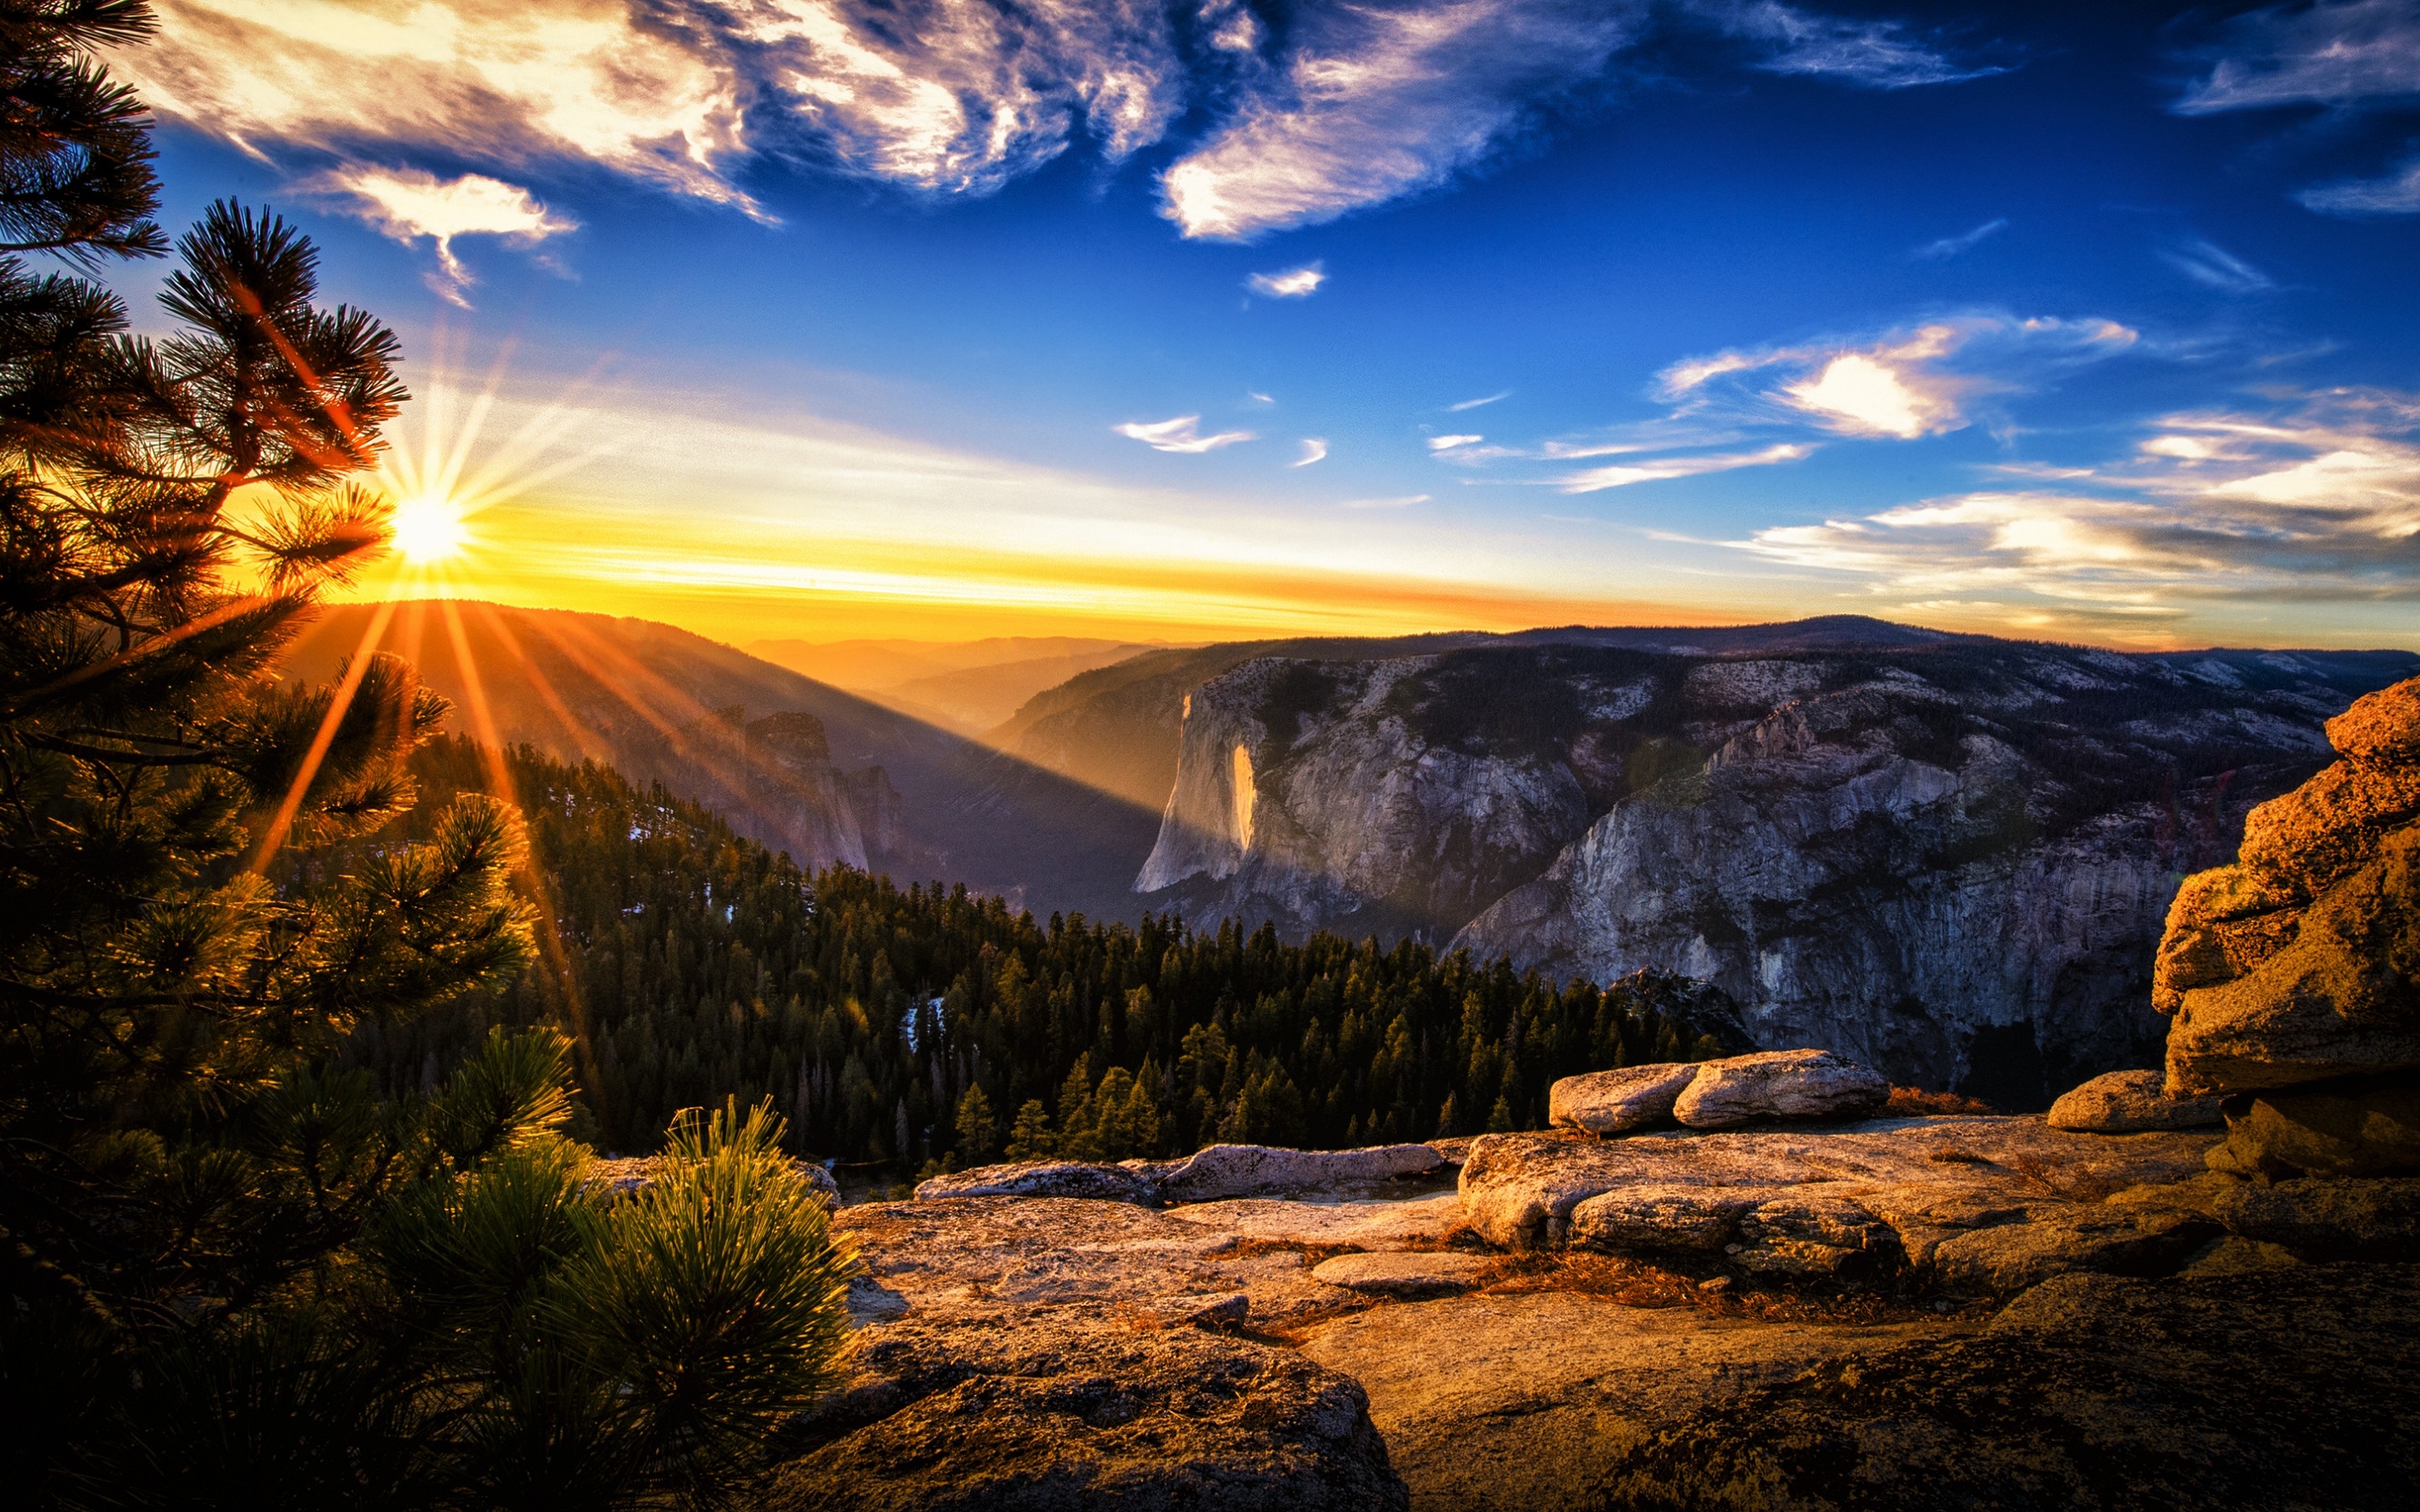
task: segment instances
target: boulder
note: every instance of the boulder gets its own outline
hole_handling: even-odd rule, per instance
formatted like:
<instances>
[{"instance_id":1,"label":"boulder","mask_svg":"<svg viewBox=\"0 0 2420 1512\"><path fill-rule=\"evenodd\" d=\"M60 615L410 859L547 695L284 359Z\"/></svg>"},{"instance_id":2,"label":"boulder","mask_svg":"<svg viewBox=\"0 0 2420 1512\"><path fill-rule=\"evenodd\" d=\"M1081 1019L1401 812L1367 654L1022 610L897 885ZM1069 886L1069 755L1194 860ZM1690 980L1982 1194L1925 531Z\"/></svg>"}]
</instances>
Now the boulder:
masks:
<instances>
[{"instance_id":1,"label":"boulder","mask_svg":"<svg viewBox=\"0 0 2420 1512\"><path fill-rule=\"evenodd\" d=\"M1687 1063L1662 1063L1586 1073L1556 1080L1549 1091L1549 1120L1554 1126L1575 1128L1602 1137L1671 1120L1674 1103L1699 1072L1699 1066Z\"/></svg>"},{"instance_id":2,"label":"boulder","mask_svg":"<svg viewBox=\"0 0 2420 1512\"><path fill-rule=\"evenodd\" d=\"M2420 1172L2420 1077L2400 1077L2260 1093L2229 1124L2229 1140L2209 1157L2213 1167L2250 1177L2280 1178L2304 1174L2331 1176L2382 1176Z\"/></svg>"},{"instance_id":3,"label":"boulder","mask_svg":"<svg viewBox=\"0 0 2420 1512\"><path fill-rule=\"evenodd\" d=\"M918 1201L950 1198L1011 1196L1043 1198L1082 1198L1155 1206L1159 1200L1159 1190L1147 1176L1115 1165L1059 1161L1040 1161L995 1165L928 1179L914 1189Z\"/></svg>"},{"instance_id":4,"label":"boulder","mask_svg":"<svg viewBox=\"0 0 2420 1512\"><path fill-rule=\"evenodd\" d=\"M2409 1505L2420 1458L2420 1275L2411 1267L2302 1267L2144 1283L2097 1275L2063 1275L2019 1297L1982 1334L1918 1339L1708 1400L1592 1468L1588 1504L1685 1512L1825 1508L1844 1512L2063 1512L2071 1508L2390 1508Z\"/></svg>"},{"instance_id":5,"label":"boulder","mask_svg":"<svg viewBox=\"0 0 2420 1512\"><path fill-rule=\"evenodd\" d=\"M1463 1290L1484 1282L1495 1263L1492 1257L1465 1252L1434 1251L1341 1255L1319 1263L1311 1273L1320 1282L1355 1290L1398 1295L1433 1295Z\"/></svg>"},{"instance_id":6,"label":"boulder","mask_svg":"<svg viewBox=\"0 0 2420 1512\"><path fill-rule=\"evenodd\" d=\"M2149 1069L2113 1072L2084 1083L2055 1101L2048 1114L2048 1123L2057 1129L2110 1134L2217 1126L2223 1122L2217 1096L2176 1099L2164 1095L2164 1072Z\"/></svg>"},{"instance_id":7,"label":"boulder","mask_svg":"<svg viewBox=\"0 0 2420 1512\"><path fill-rule=\"evenodd\" d=\"M1212 1512L1278 1512L1296 1508L1404 1509L1409 1502L1356 1381L1294 1352L1189 1327L1144 1329L1045 1309L1005 1319L985 1316L886 1324L861 1336L859 1381L799 1424L797 1438L815 1446L767 1474L748 1503L765 1512L1064 1512L1182 1507Z\"/></svg>"},{"instance_id":8,"label":"boulder","mask_svg":"<svg viewBox=\"0 0 2420 1512\"><path fill-rule=\"evenodd\" d=\"M2167 1088L2176 1095L2270 1090L2354 1075L2420 1071L2420 764L2411 754L2420 743L2420 678L2366 696L2327 726L2341 759L2295 791L2252 810L2237 865L2190 877L2175 899L2155 963L2153 1006L2176 1016L2168 1040Z\"/></svg>"},{"instance_id":9,"label":"boulder","mask_svg":"<svg viewBox=\"0 0 2420 1512\"><path fill-rule=\"evenodd\" d=\"M1404 1144L1342 1150L1306 1150L1252 1145L1220 1144L1207 1147L1161 1174L1157 1185L1158 1195L1171 1202L1199 1202L1285 1193L1322 1193L1346 1191L1442 1171L1449 1165L1445 1156L1428 1144Z\"/></svg>"},{"instance_id":10,"label":"boulder","mask_svg":"<svg viewBox=\"0 0 2420 1512\"><path fill-rule=\"evenodd\" d=\"M1683 1126L1697 1129L1728 1129L1761 1121L1851 1119L1878 1113L1890 1098L1888 1078L1822 1049L1798 1049L1729 1057L1701 1063L1673 1105L1673 1115Z\"/></svg>"},{"instance_id":11,"label":"boulder","mask_svg":"<svg viewBox=\"0 0 2420 1512\"><path fill-rule=\"evenodd\" d=\"M2320 1263L2344 1260L2420 1261L2420 1179L2356 1180L2304 1178L2266 1184L2242 1183L2224 1191L2213 1207L2217 1217L2234 1236L2279 1246L2301 1259Z\"/></svg>"}]
</instances>

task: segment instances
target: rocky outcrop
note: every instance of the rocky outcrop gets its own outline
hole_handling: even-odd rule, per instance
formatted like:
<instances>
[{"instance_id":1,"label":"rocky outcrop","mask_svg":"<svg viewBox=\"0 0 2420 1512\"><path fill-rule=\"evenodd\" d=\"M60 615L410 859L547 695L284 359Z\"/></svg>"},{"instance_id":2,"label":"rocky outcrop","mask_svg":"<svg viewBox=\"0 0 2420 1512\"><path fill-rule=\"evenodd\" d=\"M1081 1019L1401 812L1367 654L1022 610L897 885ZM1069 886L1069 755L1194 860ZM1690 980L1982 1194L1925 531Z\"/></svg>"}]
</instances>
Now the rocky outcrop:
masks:
<instances>
[{"instance_id":1,"label":"rocky outcrop","mask_svg":"<svg viewBox=\"0 0 2420 1512\"><path fill-rule=\"evenodd\" d=\"M1187 1326L1145 1331L1076 1314L1032 1310L1010 1320L976 1315L885 1324L861 1341L860 1381L803 1424L802 1431L830 1441L775 1471L751 1504L768 1512L1053 1512L1182 1507L1230 1512L1405 1508L1408 1501L1356 1381L1292 1352Z\"/></svg>"},{"instance_id":2,"label":"rocky outcrop","mask_svg":"<svg viewBox=\"0 0 2420 1512\"><path fill-rule=\"evenodd\" d=\"M2343 758L2299 789L2252 811L2239 864L2193 876L2177 898L2159 953L2154 1005L2178 1016L2168 1042L2170 1082L2188 1092L2266 1089L2357 1072L2420 1069L2420 679L2364 698L2326 727Z\"/></svg>"},{"instance_id":3,"label":"rocky outcrop","mask_svg":"<svg viewBox=\"0 0 2420 1512\"><path fill-rule=\"evenodd\" d=\"M1593 1483L1595 1505L1664 1509L1815 1508L1907 1512L2093 1508L2378 1508L2407 1505L2420 1458L2410 1427L2420 1412L2420 1277L2410 1268L2307 1269L2145 1284L2095 1275L2067 1275L2025 1294L1978 1335L1916 1341L1720 1400L1644 1439Z\"/></svg>"},{"instance_id":4,"label":"rocky outcrop","mask_svg":"<svg viewBox=\"0 0 2420 1512\"><path fill-rule=\"evenodd\" d=\"M1874 1116L1887 1103L1892 1089L1886 1078L1823 1050L1761 1052L1684 1064L1658 1064L1588 1073L1558 1080L1549 1089L1550 1123L1600 1135L1612 1135L1671 1122L1700 1130L1729 1129L1760 1122L1842 1119Z\"/></svg>"},{"instance_id":5,"label":"rocky outcrop","mask_svg":"<svg viewBox=\"0 0 2420 1512\"><path fill-rule=\"evenodd\" d=\"M1497 1267L1489 1257L1449 1251L1357 1253L1337 1256L1315 1265L1311 1273L1315 1281L1360 1291L1400 1296L1431 1295L1466 1289L1486 1279Z\"/></svg>"},{"instance_id":6,"label":"rocky outcrop","mask_svg":"<svg viewBox=\"0 0 2420 1512\"><path fill-rule=\"evenodd\" d=\"M2157 1071L2133 1070L2109 1072L2070 1090L2054 1103L2046 1119L2054 1129L2111 1134L2217 1126L2222 1120L2218 1097L2169 1098L2164 1090L2164 1073Z\"/></svg>"},{"instance_id":7,"label":"rocky outcrop","mask_svg":"<svg viewBox=\"0 0 2420 1512\"><path fill-rule=\"evenodd\" d=\"M916 1186L915 1196L920 1202L956 1197L1045 1197L1091 1199L1156 1206L1160 1200L1159 1187L1148 1175L1114 1165L1067 1161L1032 1161L989 1165L927 1179Z\"/></svg>"},{"instance_id":8,"label":"rocky outcrop","mask_svg":"<svg viewBox=\"0 0 2420 1512\"><path fill-rule=\"evenodd\" d=\"M2182 1131L2114 1136L2066 1133L2026 1117L1885 1119L1825 1132L1642 1134L1606 1143L1535 1134L1485 1135L1474 1144L1459 1179L1467 1222L1487 1243L1516 1249L1566 1244L1618 1253L1695 1257L1753 1274L1793 1276L1908 1270L1957 1286L1997 1290L2039 1279L2036 1271L2150 1264L2149 1253L2177 1263L2223 1227L2192 1200L2161 1204L2161 1215L2103 1200L2129 1188L2174 1183L2201 1173L2214 1136ZM2031 1259L1940 1260L1963 1235L2050 1223L2024 1243ZM1979 1257L2022 1242L2005 1235L1966 1244ZM2151 1248L2140 1255L2125 1247L2139 1238Z\"/></svg>"},{"instance_id":9,"label":"rocky outcrop","mask_svg":"<svg viewBox=\"0 0 2420 1512\"><path fill-rule=\"evenodd\" d=\"M2055 1089L2155 1051L2161 1025L2144 1005L2153 948L2179 872L2231 856L2242 810L2302 779L2326 756L2319 722L2382 681L2379 658L2297 654L2148 657L1978 640L1732 657L1581 645L1474 648L1371 661L1266 657L1230 667L1185 694L1181 757L1155 850L1135 883L1155 903L1196 920L1268 916L1285 932L1416 933L1597 981L1652 966L1711 980L1744 1005L1757 1044L1828 1047L1911 1085L1960 1088L2005 1105L2043 1106Z\"/></svg>"},{"instance_id":10,"label":"rocky outcrop","mask_svg":"<svg viewBox=\"0 0 2420 1512\"><path fill-rule=\"evenodd\" d=\"M1157 1175L1159 1196L1170 1202L1208 1202L1283 1192L1336 1192L1376 1187L1402 1179L1442 1172L1448 1164L1444 1155L1427 1144L1404 1144L1342 1150L1305 1150L1251 1145L1220 1144L1209 1146Z\"/></svg>"}]
</instances>

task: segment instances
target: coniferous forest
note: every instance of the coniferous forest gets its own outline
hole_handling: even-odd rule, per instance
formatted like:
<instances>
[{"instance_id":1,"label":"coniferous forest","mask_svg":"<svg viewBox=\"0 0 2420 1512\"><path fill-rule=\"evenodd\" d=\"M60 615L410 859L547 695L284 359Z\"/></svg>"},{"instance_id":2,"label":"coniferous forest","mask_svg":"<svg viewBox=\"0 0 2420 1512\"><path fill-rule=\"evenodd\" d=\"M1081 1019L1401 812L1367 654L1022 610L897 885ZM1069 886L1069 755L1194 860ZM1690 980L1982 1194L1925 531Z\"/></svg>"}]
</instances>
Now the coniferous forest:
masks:
<instances>
[{"instance_id":1,"label":"coniferous forest","mask_svg":"<svg viewBox=\"0 0 2420 1512\"><path fill-rule=\"evenodd\" d=\"M344 1053L396 1095L435 1084L495 1026L559 1026L580 1045L583 1135L619 1152L649 1150L678 1108L767 1098L786 1116L800 1152L913 1170L1046 1153L1109 1159L1184 1153L1218 1139L1331 1147L1544 1126L1550 1082L1586 1069L1714 1055L1737 1046L1725 1002L1686 979L1639 977L1601 991L1404 942L1389 949L1322 934L1296 946L1230 922L1212 934L1148 917L1139 927L1016 914L998 899L835 868L811 876L660 787L644 793L595 763L573 767L521 748L494 761L467 739L439 739L413 757L423 804L388 832L316 853L302 865L333 877L397 840L417 839L448 800L499 786L499 766L528 823L533 864L522 882L553 941L511 985L470 994L443 1012L396 1025L364 1024Z\"/></svg>"}]
</instances>

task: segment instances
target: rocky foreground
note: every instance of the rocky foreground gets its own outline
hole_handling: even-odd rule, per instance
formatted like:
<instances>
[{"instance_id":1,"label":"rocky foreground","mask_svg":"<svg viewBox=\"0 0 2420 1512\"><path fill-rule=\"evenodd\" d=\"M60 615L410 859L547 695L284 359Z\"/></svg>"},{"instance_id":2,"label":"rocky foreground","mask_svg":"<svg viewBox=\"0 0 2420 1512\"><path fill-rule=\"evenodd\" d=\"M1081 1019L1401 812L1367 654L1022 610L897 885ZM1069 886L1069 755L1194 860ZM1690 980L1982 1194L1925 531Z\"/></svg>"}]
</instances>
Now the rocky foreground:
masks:
<instances>
[{"instance_id":1,"label":"rocky foreground","mask_svg":"<svg viewBox=\"0 0 2420 1512\"><path fill-rule=\"evenodd\" d=\"M767 1508L2405 1508L2420 1482L2420 681L2364 700L2328 728L2345 760L2252 817L2242 863L2187 883L2162 949L2158 1008L2178 1016L2164 1072L2115 1072L2074 1089L2044 1117L1894 1116L1886 1081L1823 1050L1597 1072L1556 1086L1553 1131L1329 1153L1218 1145L1179 1162L1001 1165L928 1181L913 1200L842 1210L867 1265L854 1290L859 1378L798 1427L793 1457L761 1489Z\"/></svg>"}]
</instances>

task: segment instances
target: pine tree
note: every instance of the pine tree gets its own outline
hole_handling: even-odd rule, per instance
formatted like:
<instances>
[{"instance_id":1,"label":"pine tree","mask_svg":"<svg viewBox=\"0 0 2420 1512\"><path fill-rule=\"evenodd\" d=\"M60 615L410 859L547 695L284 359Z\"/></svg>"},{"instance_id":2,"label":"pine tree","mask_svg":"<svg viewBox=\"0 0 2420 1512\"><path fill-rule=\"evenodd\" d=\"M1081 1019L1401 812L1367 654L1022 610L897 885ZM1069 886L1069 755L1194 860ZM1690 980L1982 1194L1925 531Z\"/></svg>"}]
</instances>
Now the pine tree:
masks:
<instances>
[{"instance_id":1,"label":"pine tree","mask_svg":"<svg viewBox=\"0 0 2420 1512\"><path fill-rule=\"evenodd\" d=\"M987 1163L998 1149L999 1129L990 1102L980 1087L970 1087L961 1099L955 1117L959 1157L969 1166Z\"/></svg>"},{"instance_id":2,"label":"pine tree","mask_svg":"<svg viewBox=\"0 0 2420 1512\"><path fill-rule=\"evenodd\" d=\"M466 792L427 820L419 841L356 847L343 868L295 868L291 855L357 841L411 815L411 758L447 712L398 658L359 657L332 687L287 687L267 675L299 619L384 544L386 503L354 483L403 397L395 336L364 311L318 304L315 249L278 217L221 203L180 240L161 302L180 329L162 341L130 338L124 303L84 275L109 258L163 254L145 114L93 54L150 32L142 0L0 0L0 1452L20 1505L617 1504L720 1496L763 1450L768 1427L830 1382L849 1257L763 1111L676 1122L653 1183L635 1197L607 1198L562 1132L571 1116L568 1042L550 1030L491 1034L449 1075L394 1099L341 1061L359 1034L414 1023L463 994L503 991L533 955L520 815L504 796ZM58 255L79 272L35 274L25 253Z\"/></svg>"},{"instance_id":3,"label":"pine tree","mask_svg":"<svg viewBox=\"0 0 2420 1512\"><path fill-rule=\"evenodd\" d=\"M1004 1153L1009 1161L1027 1161L1047 1159L1058 1153L1058 1142L1049 1126L1048 1115L1039 1099L1026 1101L1014 1120Z\"/></svg>"}]
</instances>

